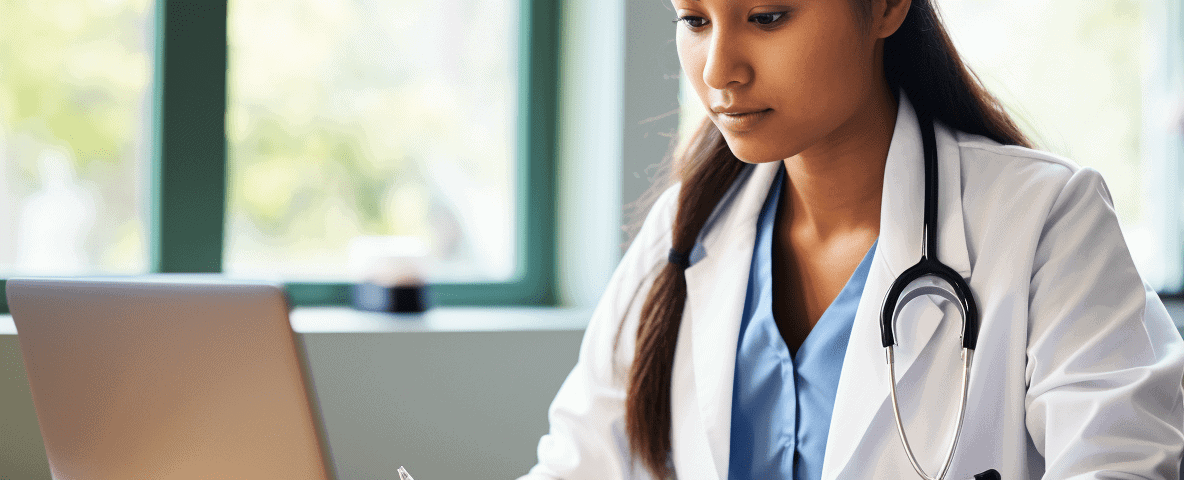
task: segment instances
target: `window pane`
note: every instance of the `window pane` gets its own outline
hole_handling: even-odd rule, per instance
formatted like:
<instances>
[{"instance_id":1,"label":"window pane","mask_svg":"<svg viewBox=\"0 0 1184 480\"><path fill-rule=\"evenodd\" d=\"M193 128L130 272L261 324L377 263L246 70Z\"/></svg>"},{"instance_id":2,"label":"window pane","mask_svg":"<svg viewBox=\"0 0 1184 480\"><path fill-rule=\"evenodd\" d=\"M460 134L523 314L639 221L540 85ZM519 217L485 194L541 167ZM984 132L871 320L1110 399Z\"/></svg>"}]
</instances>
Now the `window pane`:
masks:
<instances>
[{"instance_id":1,"label":"window pane","mask_svg":"<svg viewBox=\"0 0 1184 480\"><path fill-rule=\"evenodd\" d=\"M432 281L478 282L507 280L514 275L517 230L514 146L516 107L517 3L496 0L292 1L235 0L230 3L227 134L230 148L226 270L232 274L279 275L289 280L324 280L349 278L349 241L360 236L408 235L422 237L434 262L428 272Z\"/></svg>"},{"instance_id":2,"label":"window pane","mask_svg":"<svg viewBox=\"0 0 1184 480\"><path fill-rule=\"evenodd\" d=\"M98 2L0 0L0 117L0 226L0 271L0 275L61 275L107 273L143 273L147 269L146 228L146 171L151 150L149 145L154 6L150 0L113 0Z\"/></svg>"},{"instance_id":3,"label":"window pane","mask_svg":"<svg viewBox=\"0 0 1184 480\"><path fill-rule=\"evenodd\" d=\"M1040 148L1066 157L1081 165L1096 168L1105 178L1128 243L1141 273L1157 288L1179 289L1181 260L1180 244L1168 240L1178 237L1174 230L1179 222L1178 198L1164 188L1165 174L1172 174L1171 192L1181 187L1173 172L1164 172L1164 166L1179 162L1178 153L1162 147L1178 134L1172 131L1173 122L1158 109L1174 104L1164 88L1184 62L1178 55L1165 54L1178 47L1178 34L1168 34L1168 0L941 0L941 11L958 49L993 94L999 98Z\"/></svg>"}]
</instances>

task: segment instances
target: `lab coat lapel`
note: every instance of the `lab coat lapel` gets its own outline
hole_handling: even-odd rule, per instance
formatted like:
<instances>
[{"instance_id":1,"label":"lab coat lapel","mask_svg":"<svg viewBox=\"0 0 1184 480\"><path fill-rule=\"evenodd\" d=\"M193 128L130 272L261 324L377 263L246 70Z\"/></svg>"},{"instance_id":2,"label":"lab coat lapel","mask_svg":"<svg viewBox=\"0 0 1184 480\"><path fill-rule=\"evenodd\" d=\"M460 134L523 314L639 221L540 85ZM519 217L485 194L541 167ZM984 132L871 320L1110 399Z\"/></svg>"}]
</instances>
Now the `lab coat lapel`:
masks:
<instances>
[{"instance_id":1,"label":"lab coat lapel","mask_svg":"<svg viewBox=\"0 0 1184 480\"><path fill-rule=\"evenodd\" d=\"M853 459L854 454L879 411L891 408L889 402L888 371L880 338L879 318L884 297L895 278L918 261L921 256L924 190L922 137L913 108L902 92L897 120L886 164L882 199L879 241L860 302L846 352L837 392L825 454L822 479L831 479L852 477L844 472L849 466L865 474L872 473L877 458ZM939 175L938 238L938 259L968 280L970 268L963 221L959 146L951 131L938 123L936 130ZM944 317L942 310L929 296L910 301L909 314L898 319L895 358L897 380L906 375ZM875 428L876 435L897 435L894 423L886 423ZM961 321L955 314L949 321ZM893 417L889 412L886 417L891 422Z\"/></svg>"},{"instance_id":2,"label":"lab coat lapel","mask_svg":"<svg viewBox=\"0 0 1184 480\"><path fill-rule=\"evenodd\" d=\"M712 453L711 466L722 479L727 477L729 453L732 389L739 327L744 307L758 216L777 172L782 162L770 162L747 168L720 203L704 228L697 243L705 255L685 270L687 286L687 309L683 320L691 322L693 363L695 386L708 444Z\"/></svg>"}]
</instances>

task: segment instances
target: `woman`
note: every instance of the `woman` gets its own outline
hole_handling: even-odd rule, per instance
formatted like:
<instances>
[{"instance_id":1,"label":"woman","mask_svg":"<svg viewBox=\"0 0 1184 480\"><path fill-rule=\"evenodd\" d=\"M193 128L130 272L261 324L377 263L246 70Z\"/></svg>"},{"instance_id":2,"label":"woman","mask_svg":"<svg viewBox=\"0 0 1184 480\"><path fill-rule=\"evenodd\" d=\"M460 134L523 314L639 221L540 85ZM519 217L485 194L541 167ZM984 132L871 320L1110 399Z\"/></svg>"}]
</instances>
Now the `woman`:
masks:
<instances>
[{"instance_id":1,"label":"woman","mask_svg":"<svg viewBox=\"0 0 1184 480\"><path fill-rule=\"evenodd\" d=\"M588 326L577 364L550 406L550 433L542 437L529 479L724 478L920 479L899 439L879 326L880 309L892 281L922 257L923 132L934 131L937 157L937 258L968 282L981 315L964 422L945 478L967 479L993 468L1004 478L1177 478L1184 441L1184 346L1157 295L1140 279L1122 237L1109 194L1098 172L1033 149L996 102L963 66L928 0L672 0L678 16L677 46L682 68L710 113L678 163L679 183L663 190L615 273ZM946 461L961 405L961 318L954 302L925 295L903 304L896 324L895 373L901 421L920 469L935 477Z\"/></svg>"}]
</instances>

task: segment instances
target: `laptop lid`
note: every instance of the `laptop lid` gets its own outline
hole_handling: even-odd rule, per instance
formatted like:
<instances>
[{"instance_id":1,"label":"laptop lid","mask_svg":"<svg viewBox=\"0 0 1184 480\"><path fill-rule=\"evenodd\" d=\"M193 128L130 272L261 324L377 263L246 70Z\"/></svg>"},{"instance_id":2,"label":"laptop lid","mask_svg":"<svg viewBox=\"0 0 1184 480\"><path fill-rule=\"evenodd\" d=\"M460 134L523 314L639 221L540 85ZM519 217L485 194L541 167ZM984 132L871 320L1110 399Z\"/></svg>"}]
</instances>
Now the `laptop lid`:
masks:
<instances>
[{"instance_id":1,"label":"laptop lid","mask_svg":"<svg viewBox=\"0 0 1184 480\"><path fill-rule=\"evenodd\" d=\"M51 470L55 479L132 478L188 479L192 478L331 479L330 459L302 351L290 327L288 302L282 290L274 285L59 279L10 279L6 289Z\"/></svg>"}]
</instances>

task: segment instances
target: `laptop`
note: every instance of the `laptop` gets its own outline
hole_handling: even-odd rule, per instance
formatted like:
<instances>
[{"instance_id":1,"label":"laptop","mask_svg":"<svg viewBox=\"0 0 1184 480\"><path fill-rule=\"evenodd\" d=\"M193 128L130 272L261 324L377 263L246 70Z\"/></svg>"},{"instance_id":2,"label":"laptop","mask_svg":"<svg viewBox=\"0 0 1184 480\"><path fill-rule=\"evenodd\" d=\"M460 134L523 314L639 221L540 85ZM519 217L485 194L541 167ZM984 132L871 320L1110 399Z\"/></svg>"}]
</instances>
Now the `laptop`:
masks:
<instances>
[{"instance_id":1,"label":"laptop","mask_svg":"<svg viewBox=\"0 0 1184 480\"><path fill-rule=\"evenodd\" d=\"M8 304L15 324L52 476L58 480L147 478L162 479L331 479L334 471L302 347L290 327L287 295L277 286L264 284L95 279L10 279L7 283Z\"/></svg>"}]
</instances>

